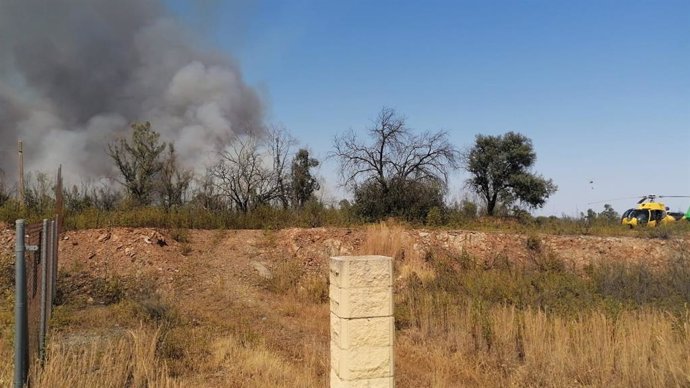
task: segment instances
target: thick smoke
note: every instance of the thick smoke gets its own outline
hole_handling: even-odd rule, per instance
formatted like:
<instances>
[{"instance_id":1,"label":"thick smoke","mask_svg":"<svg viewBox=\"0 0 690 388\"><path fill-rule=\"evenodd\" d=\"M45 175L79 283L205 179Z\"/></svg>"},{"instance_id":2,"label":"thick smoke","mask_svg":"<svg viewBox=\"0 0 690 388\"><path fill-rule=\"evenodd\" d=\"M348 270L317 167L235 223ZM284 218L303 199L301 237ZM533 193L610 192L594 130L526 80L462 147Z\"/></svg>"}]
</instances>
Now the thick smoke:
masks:
<instances>
[{"instance_id":1,"label":"thick smoke","mask_svg":"<svg viewBox=\"0 0 690 388\"><path fill-rule=\"evenodd\" d=\"M12 145L19 138L24 139L27 170L53 171L59 162L68 177L97 177L111 174L114 168L105 151L115 137L129 131L129 122L149 120L165 141L174 141L181 161L189 167L197 169L204 163L209 152L225 144L232 135L243 133L257 134L263 131L263 108L257 93L244 82L238 68L228 57L216 50L205 48L183 26L169 15L159 0L1 0L0 5L0 129L2 137L0 168L13 177L16 164Z\"/></svg>"}]
</instances>

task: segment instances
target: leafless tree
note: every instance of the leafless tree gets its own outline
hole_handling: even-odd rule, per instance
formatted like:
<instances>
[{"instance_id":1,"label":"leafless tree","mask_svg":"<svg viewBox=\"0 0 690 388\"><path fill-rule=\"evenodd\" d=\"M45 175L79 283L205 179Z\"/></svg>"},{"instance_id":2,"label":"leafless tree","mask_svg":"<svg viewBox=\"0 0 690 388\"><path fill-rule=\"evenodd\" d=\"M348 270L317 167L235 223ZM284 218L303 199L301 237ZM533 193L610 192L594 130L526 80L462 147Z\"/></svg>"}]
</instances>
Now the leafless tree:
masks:
<instances>
[{"instance_id":1,"label":"leafless tree","mask_svg":"<svg viewBox=\"0 0 690 388\"><path fill-rule=\"evenodd\" d=\"M295 139L292 137L286 128L280 125L274 125L270 127L267 141L270 148L270 156L272 160L272 165L276 188L275 198L285 210L288 208L290 203L290 164L289 157L292 148L296 143Z\"/></svg>"},{"instance_id":2,"label":"leafless tree","mask_svg":"<svg viewBox=\"0 0 690 388\"><path fill-rule=\"evenodd\" d=\"M235 138L230 147L219 153L219 160L210 170L210 175L215 186L233 205L236 209L242 212L248 212L262 205L279 205L285 208L289 207L290 202L290 163L289 156L295 141L283 126L272 126L264 137L260 138L244 135Z\"/></svg>"},{"instance_id":3,"label":"leafless tree","mask_svg":"<svg viewBox=\"0 0 690 388\"><path fill-rule=\"evenodd\" d=\"M220 159L211 171L216 186L234 205L236 209L242 212L248 212L261 204L265 204L275 197L277 192L275 176L271 168L264 165L259 143L255 138L243 136L237 138L229 148L219 154Z\"/></svg>"},{"instance_id":4,"label":"leafless tree","mask_svg":"<svg viewBox=\"0 0 690 388\"><path fill-rule=\"evenodd\" d=\"M340 163L340 172L344 185L351 186L368 181L375 181L385 192L393 180L424 182L422 181L433 181L447 183L449 169L458 168L459 151L447 141L447 132L425 132L418 135L406 126L405 118L396 114L395 110L388 108L382 108L368 133L374 143L368 144L363 142L351 131L335 138L334 147L331 157L335 157Z\"/></svg>"},{"instance_id":5,"label":"leafless tree","mask_svg":"<svg viewBox=\"0 0 690 388\"><path fill-rule=\"evenodd\" d=\"M216 179L213 174L216 166L211 166L206 169L205 174L196 179L190 203L194 206L210 211L222 211L227 210L227 204L222 195L219 191L216 184Z\"/></svg>"},{"instance_id":6,"label":"leafless tree","mask_svg":"<svg viewBox=\"0 0 690 388\"><path fill-rule=\"evenodd\" d=\"M160 190L161 202L166 209L176 206L180 206L184 203L186 194L192 179L193 175L191 171L183 169L178 165L174 147L172 143L168 143L168 150L162 163L162 167L160 173Z\"/></svg>"}]
</instances>

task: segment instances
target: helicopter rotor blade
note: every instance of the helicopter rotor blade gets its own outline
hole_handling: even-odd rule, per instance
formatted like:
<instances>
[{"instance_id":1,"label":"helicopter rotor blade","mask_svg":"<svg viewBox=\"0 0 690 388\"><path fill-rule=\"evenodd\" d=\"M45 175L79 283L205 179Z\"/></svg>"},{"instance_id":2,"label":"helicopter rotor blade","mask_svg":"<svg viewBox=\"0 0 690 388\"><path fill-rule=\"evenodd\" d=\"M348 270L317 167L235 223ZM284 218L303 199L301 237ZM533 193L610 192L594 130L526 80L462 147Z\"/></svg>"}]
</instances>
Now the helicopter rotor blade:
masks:
<instances>
[{"instance_id":1,"label":"helicopter rotor blade","mask_svg":"<svg viewBox=\"0 0 690 388\"><path fill-rule=\"evenodd\" d=\"M676 196L661 195L657 197L661 198L690 198L690 196L677 196Z\"/></svg>"},{"instance_id":2,"label":"helicopter rotor blade","mask_svg":"<svg viewBox=\"0 0 690 388\"><path fill-rule=\"evenodd\" d=\"M627 200L636 199L641 197L639 196L632 196L630 197L623 197L610 199L598 201L590 202L586 204L589 205L603 203L608 203L616 201Z\"/></svg>"}]
</instances>

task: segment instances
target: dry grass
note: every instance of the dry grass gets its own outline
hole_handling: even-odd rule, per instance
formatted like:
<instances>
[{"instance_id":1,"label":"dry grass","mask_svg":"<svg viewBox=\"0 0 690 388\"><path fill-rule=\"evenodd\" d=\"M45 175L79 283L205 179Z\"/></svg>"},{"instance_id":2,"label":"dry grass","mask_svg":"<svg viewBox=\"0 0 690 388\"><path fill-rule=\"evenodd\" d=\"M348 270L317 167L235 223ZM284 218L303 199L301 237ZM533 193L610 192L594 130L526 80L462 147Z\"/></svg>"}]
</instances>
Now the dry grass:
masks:
<instances>
[{"instance_id":1,"label":"dry grass","mask_svg":"<svg viewBox=\"0 0 690 388\"><path fill-rule=\"evenodd\" d=\"M400 386L450 387L455 386L534 386L557 387L585 386L638 387L684 386L690 385L690 322L687 316L680 318L656 311L623 312L616 320L600 312L587 313L577 319L567 319L531 310L522 311L508 306L485 309L469 303L460 308L424 297L419 307L419 327L405 330L398 334L396 347L398 380Z\"/></svg>"},{"instance_id":2,"label":"dry grass","mask_svg":"<svg viewBox=\"0 0 690 388\"><path fill-rule=\"evenodd\" d=\"M612 284L617 293L595 287L596 276L587 283L561 266L540 260L528 274L501 262L491 268L475 264L470 256L444 257L417 249L411 231L398 223L384 223L367 226L367 235L356 253L385 255L395 257L396 285L396 383L398 387L531 386L558 387L591 386L629 387L690 386L690 315L679 301L681 309L667 309L651 303L676 289L669 286L644 298L635 291L646 285L641 270L611 268L598 283ZM323 303L327 285L323 274L307 274L293 262L281 261L273 269L273 278L264 282L241 283L219 270L203 280L212 285L203 294L195 290L193 304L176 299L139 298L132 301L127 293L120 302L100 307L77 305L60 306L53 318L53 331L45 370L31 372L36 387L323 387L328 385L329 358L328 339L328 305ZM0 332L0 357L10 362L0 363L0 386L8 386L12 379L11 327L5 325ZM634 300L633 296L648 304L621 307L613 312L595 301L602 295L604 301ZM670 278L686 285L685 270L690 268L684 260ZM106 338L84 334L115 326L124 328ZM536 236L526 239L530 250L548 257ZM261 251L277 245L270 241L257 248ZM583 303L585 290L592 301ZM563 307L546 309L541 304ZM617 285L628 284L630 291Z\"/></svg>"},{"instance_id":3,"label":"dry grass","mask_svg":"<svg viewBox=\"0 0 690 388\"><path fill-rule=\"evenodd\" d=\"M117 337L85 340L75 337L56 340L50 344L45 363L43 368L36 368L30 372L30 380L35 387L52 387L56 388L87 387L174 387L181 386L168 376L166 365L155 356L158 337L158 330L141 327L139 329L128 331L126 335ZM2 386L10 386L13 376L13 358L10 350L3 348L0 352L6 361L0 371L0 382Z\"/></svg>"},{"instance_id":4,"label":"dry grass","mask_svg":"<svg viewBox=\"0 0 690 388\"><path fill-rule=\"evenodd\" d=\"M428 280L434 278L434 271L427 261L427 252L422 251L415 249L414 240L409 234L409 228L402 224L390 221L366 226L366 238L357 251L358 254L365 255L379 255L388 256L394 258L394 263L399 278L404 279L414 273L421 279Z\"/></svg>"}]
</instances>

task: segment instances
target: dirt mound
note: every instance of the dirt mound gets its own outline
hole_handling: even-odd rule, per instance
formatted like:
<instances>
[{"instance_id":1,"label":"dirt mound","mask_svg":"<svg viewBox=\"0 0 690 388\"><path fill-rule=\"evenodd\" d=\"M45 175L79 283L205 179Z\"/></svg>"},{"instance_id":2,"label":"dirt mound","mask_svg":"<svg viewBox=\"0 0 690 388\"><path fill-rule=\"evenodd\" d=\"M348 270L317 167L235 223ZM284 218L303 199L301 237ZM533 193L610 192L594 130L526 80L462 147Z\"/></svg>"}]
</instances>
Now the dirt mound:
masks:
<instances>
[{"instance_id":1,"label":"dirt mound","mask_svg":"<svg viewBox=\"0 0 690 388\"><path fill-rule=\"evenodd\" d=\"M261 277L257 268L264 268L271 272L288 260L296 262L308 273L326 276L329 257L364 253L378 254L383 252L364 252L367 228L342 228L286 229L278 231L243 230L197 230L181 232L150 228L113 228L106 229L71 231L63 233L60 239L60 269L71 274L88 273L87 277L75 277L73 282L83 285L90 279L128 278L135 282L148 283L153 282L159 291L172 292L176 289L195 290L207 283L204 279L215 279L229 274L241 282L254 281ZM688 245L688 239L648 239L628 237L596 237L588 236L526 235L496 232L429 230L402 230L407 246L403 248L422 256L427 252L440 249L455 254L465 253L485 263L504 258L518 263L530 261L535 249L549 252L579 270L590 263L611 262L644 262L653 266L660 266L676 251ZM0 255L14 255L14 230L0 227Z\"/></svg>"},{"instance_id":2,"label":"dirt mound","mask_svg":"<svg viewBox=\"0 0 690 388\"><path fill-rule=\"evenodd\" d=\"M92 277L108 279L116 276L137 279L155 279L158 286L164 289L170 289L175 276L185 258L178 242L172 239L166 231L144 228L137 229L129 228L115 228L111 229L72 231L64 233L61 237L59 252L59 262L61 268L71 273L88 272Z\"/></svg>"}]
</instances>

